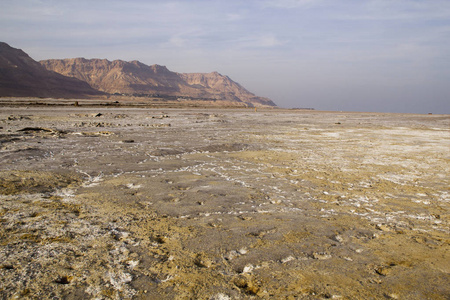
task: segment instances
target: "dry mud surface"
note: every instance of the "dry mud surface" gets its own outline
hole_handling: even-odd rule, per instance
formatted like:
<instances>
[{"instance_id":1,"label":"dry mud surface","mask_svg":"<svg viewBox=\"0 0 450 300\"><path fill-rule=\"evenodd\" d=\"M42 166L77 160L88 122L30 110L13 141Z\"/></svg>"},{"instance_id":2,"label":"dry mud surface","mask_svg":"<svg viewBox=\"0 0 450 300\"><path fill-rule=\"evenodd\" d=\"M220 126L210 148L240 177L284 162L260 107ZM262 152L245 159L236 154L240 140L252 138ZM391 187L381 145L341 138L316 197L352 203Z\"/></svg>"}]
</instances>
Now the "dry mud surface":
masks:
<instances>
[{"instance_id":1,"label":"dry mud surface","mask_svg":"<svg viewBox=\"0 0 450 300\"><path fill-rule=\"evenodd\" d=\"M47 299L412 299L450 299L449 202L450 117L446 115L417 115L268 110L165 109L54 107L1 107L0 115L0 298Z\"/></svg>"}]
</instances>

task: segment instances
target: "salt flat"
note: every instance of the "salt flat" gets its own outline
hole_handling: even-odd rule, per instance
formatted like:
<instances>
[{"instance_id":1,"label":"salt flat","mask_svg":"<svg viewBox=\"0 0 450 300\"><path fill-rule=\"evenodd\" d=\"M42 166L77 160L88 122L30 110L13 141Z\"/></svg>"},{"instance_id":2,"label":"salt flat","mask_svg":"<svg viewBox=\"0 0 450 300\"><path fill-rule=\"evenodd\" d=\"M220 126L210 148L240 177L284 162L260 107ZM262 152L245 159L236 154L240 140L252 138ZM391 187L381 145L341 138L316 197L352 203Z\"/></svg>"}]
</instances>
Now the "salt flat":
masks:
<instances>
[{"instance_id":1,"label":"salt flat","mask_svg":"<svg viewBox=\"0 0 450 300\"><path fill-rule=\"evenodd\" d=\"M450 292L449 214L450 186L450 115L432 115L321 112L296 110L208 109L158 109L123 107L73 107L5 106L0 109L0 223L0 294L2 298L127 299L323 299L447 299Z\"/></svg>"}]
</instances>

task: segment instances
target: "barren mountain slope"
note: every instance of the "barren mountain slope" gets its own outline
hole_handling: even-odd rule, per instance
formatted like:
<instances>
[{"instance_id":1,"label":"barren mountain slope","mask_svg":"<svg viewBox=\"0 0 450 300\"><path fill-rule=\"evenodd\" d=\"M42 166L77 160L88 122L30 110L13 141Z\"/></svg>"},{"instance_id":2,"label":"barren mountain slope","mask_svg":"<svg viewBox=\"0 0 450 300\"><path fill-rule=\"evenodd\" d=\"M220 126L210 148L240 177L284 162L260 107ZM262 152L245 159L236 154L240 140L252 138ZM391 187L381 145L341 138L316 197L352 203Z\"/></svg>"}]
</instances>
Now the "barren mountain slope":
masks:
<instances>
[{"instance_id":1,"label":"barren mountain slope","mask_svg":"<svg viewBox=\"0 0 450 300\"><path fill-rule=\"evenodd\" d=\"M240 85L232 80L228 77L215 72L205 74L199 73L189 74L183 74L170 71L165 66L155 65L149 66L137 61L126 62L121 60L109 61L105 59L92 59L77 58L73 59L54 59L41 61L41 64L48 69L67 76L71 76L87 82L95 88L108 93L133 94L154 94L205 99L226 100L236 102L244 102L251 106L277 106L269 99L255 96Z\"/></svg>"},{"instance_id":2,"label":"barren mountain slope","mask_svg":"<svg viewBox=\"0 0 450 300\"><path fill-rule=\"evenodd\" d=\"M217 96L227 99L235 99L244 102L252 103L254 105L259 105L277 106L270 99L257 96L247 90L238 83L231 80L228 76L224 76L215 71L210 73L187 73L179 74L189 85L204 89L215 94Z\"/></svg>"},{"instance_id":3,"label":"barren mountain slope","mask_svg":"<svg viewBox=\"0 0 450 300\"><path fill-rule=\"evenodd\" d=\"M164 67L156 65L150 66L145 65L137 61L127 62L120 60L111 61L104 59L94 59L75 58L71 59L53 59L41 61L41 64L48 69L64 75L74 77L87 82L96 89L109 93L156 93L160 92L173 93L179 90L178 86L183 83L176 73L171 72Z\"/></svg>"},{"instance_id":4,"label":"barren mountain slope","mask_svg":"<svg viewBox=\"0 0 450 300\"><path fill-rule=\"evenodd\" d=\"M0 96L15 97L48 97L67 98L72 97L83 98L88 96L104 94L93 89L87 83L75 78L70 78L48 70L30 57L26 53L19 49L13 48L6 43L0 42Z\"/></svg>"}]
</instances>

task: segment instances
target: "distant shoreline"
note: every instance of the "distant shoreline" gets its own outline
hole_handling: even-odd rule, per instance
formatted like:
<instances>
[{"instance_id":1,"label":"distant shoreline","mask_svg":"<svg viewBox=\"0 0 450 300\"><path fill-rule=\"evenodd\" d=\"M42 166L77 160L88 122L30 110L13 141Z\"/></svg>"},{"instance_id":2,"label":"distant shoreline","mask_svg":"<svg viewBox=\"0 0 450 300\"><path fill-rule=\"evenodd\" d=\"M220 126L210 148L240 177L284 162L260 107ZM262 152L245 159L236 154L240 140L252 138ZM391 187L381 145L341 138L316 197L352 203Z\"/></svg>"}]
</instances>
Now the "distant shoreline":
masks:
<instances>
[{"instance_id":1,"label":"distant shoreline","mask_svg":"<svg viewBox=\"0 0 450 300\"><path fill-rule=\"evenodd\" d=\"M275 111L279 112L286 111L292 112L295 111L303 113L350 113L395 114L422 115L435 115L445 116L450 114L430 113L387 112L355 111L348 111L318 110L314 108L289 108L264 106L260 107L252 107L235 103L231 104L227 101L215 100L204 100L190 101L168 100L163 98L139 99L124 97L115 97L107 99L96 98L80 99L73 98L69 99L63 98L49 98L27 97L0 97L0 107L21 107L25 106L40 107L79 107L90 108L94 107L113 108L133 108L176 109L236 109L240 110L245 109L255 111Z\"/></svg>"}]
</instances>

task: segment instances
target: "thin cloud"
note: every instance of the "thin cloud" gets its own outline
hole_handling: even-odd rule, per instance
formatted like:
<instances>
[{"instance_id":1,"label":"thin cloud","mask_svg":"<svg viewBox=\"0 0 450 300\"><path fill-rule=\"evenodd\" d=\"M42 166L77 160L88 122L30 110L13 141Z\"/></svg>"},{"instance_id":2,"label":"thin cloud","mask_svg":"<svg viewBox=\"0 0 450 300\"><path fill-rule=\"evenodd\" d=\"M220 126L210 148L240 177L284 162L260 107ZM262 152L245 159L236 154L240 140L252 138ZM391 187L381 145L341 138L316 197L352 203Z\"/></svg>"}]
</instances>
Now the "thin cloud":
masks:
<instances>
[{"instance_id":1,"label":"thin cloud","mask_svg":"<svg viewBox=\"0 0 450 300\"><path fill-rule=\"evenodd\" d=\"M263 1L263 7L270 8L283 8L288 9L301 7L305 7L310 6L323 1L319 0L265 0L267 1Z\"/></svg>"},{"instance_id":2,"label":"thin cloud","mask_svg":"<svg viewBox=\"0 0 450 300\"><path fill-rule=\"evenodd\" d=\"M272 47L279 46L283 44L283 42L279 40L276 36L272 35L265 35L258 37L255 44L258 46L263 47Z\"/></svg>"},{"instance_id":3,"label":"thin cloud","mask_svg":"<svg viewBox=\"0 0 450 300\"><path fill-rule=\"evenodd\" d=\"M238 21L244 19L244 18L241 14L235 13L229 13L227 14L226 15L226 20L229 21Z\"/></svg>"},{"instance_id":4,"label":"thin cloud","mask_svg":"<svg viewBox=\"0 0 450 300\"><path fill-rule=\"evenodd\" d=\"M170 45L181 48L186 46L186 39L184 39L178 36L174 36L169 39L169 41Z\"/></svg>"},{"instance_id":5,"label":"thin cloud","mask_svg":"<svg viewBox=\"0 0 450 300\"><path fill-rule=\"evenodd\" d=\"M262 49L267 48L267 49L276 47L281 46L286 43L278 38L273 34L260 34L258 35L244 36L237 38L229 40L231 46L228 48L237 50L242 49L240 50L248 49L246 50L258 49L258 48Z\"/></svg>"},{"instance_id":6,"label":"thin cloud","mask_svg":"<svg viewBox=\"0 0 450 300\"><path fill-rule=\"evenodd\" d=\"M431 20L450 20L450 1L444 0L415 1L411 0L400 0L396 1L384 0L373 0L371 1L362 1L356 4L354 9L349 11L337 11L334 17L335 19L348 20L386 21L390 21L394 20L398 21ZM352 13L356 10L359 13Z\"/></svg>"}]
</instances>

